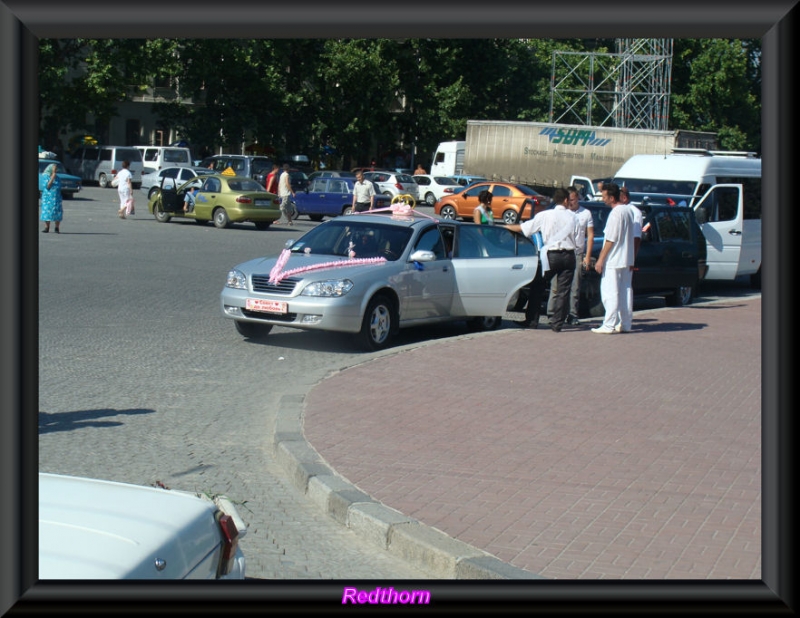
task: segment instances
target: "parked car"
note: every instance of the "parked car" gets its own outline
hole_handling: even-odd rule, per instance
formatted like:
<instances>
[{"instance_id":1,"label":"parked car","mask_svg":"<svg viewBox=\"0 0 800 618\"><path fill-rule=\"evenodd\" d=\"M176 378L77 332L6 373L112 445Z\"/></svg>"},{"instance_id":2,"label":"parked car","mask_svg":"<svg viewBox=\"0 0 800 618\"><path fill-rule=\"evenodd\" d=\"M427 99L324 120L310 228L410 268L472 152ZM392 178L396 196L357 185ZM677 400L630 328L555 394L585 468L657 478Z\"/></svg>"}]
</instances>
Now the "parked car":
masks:
<instances>
[{"instance_id":1,"label":"parked car","mask_svg":"<svg viewBox=\"0 0 800 618\"><path fill-rule=\"evenodd\" d=\"M419 198L418 186L411 175L393 172L373 171L363 172L364 178L373 181L379 188L381 193L390 197L395 197L398 195L411 195L416 202Z\"/></svg>"},{"instance_id":2,"label":"parked car","mask_svg":"<svg viewBox=\"0 0 800 618\"><path fill-rule=\"evenodd\" d=\"M58 579L245 579L246 561L238 542L246 533L246 526L233 503L225 496L211 497L200 494L81 477L39 473L39 546L38 575L41 580Z\"/></svg>"},{"instance_id":3,"label":"parked car","mask_svg":"<svg viewBox=\"0 0 800 618\"><path fill-rule=\"evenodd\" d=\"M269 157L263 156L224 154L219 154L208 157L202 160L199 167L207 168L210 166L217 173L222 173L225 169L230 168L234 171L237 176L249 177L255 180L265 187L268 174L272 171L273 160Z\"/></svg>"},{"instance_id":4,"label":"parked car","mask_svg":"<svg viewBox=\"0 0 800 618\"><path fill-rule=\"evenodd\" d=\"M122 168L122 163L126 160L130 162L129 169L132 175L132 184L135 189L140 187L143 170L143 164L141 152L137 148L130 146L98 146L80 146L66 157L65 166L70 173L80 177L85 182L96 182L100 188L109 188L114 177Z\"/></svg>"},{"instance_id":5,"label":"parked car","mask_svg":"<svg viewBox=\"0 0 800 618\"><path fill-rule=\"evenodd\" d=\"M350 171L338 170L321 170L312 172L308 176L310 182L317 178L342 177L355 178L355 173Z\"/></svg>"},{"instance_id":6,"label":"parked car","mask_svg":"<svg viewBox=\"0 0 800 618\"><path fill-rule=\"evenodd\" d=\"M160 189L150 200L148 204L149 211L160 222L169 222L173 217L193 219L199 223L207 223L212 220L217 228L228 228L234 223L252 222L258 230L265 230L281 216L279 196L267 192L262 185L250 178L217 174L195 178L178 186L173 178L163 177ZM183 212L185 193L192 186L198 187L195 197L195 208L189 212Z\"/></svg>"},{"instance_id":7,"label":"parked car","mask_svg":"<svg viewBox=\"0 0 800 618\"><path fill-rule=\"evenodd\" d=\"M295 193L294 201L299 215L306 215L313 221L322 221L324 217L332 217L349 214L352 210L353 192L356 177L318 177L312 181L305 191ZM380 192L375 185L376 194L373 208L384 208L390 205L391 199Z\"/></svg>"},{"instance_id":8,"label":"parked car","mask_svg":"<svg viewBox=\"0 0 800 618\"><path fill-rule=\"evenodd\" d=\"M56 172L61 184L61 191L63 199L69 199L73 198L75 194L81 191L82 185L81 178L67 173L63 163L54 159L38 159L39 174L41 175L50 164L56 164ZM41 198L41 187L39 193Z\"/></svg>"},{"instance_id":9,"label":"parked car","mask_svg":"<svg viewBox=\"0 0 800 618\"><path fill-rule=\"evenodd\" d=\"M214 174L213 170L197 167L168 167L156 172L145 174L142 177L141 191L147 194L149 201L160 188L162 178L167 177L175 179L179 185L198 176Z\"/></svg>"},{"instance_id":10,"label":"parked car","mask_svg":"<svg viewBox=\"0 0 800 618\"><path fill-rule=\"evenodd\" d=\"M450 177L438 176L434 176L426 174L412 175L413 180L419 185L418 191L420 201L424 201L430 206L434 206L437 201L445 196L459 192L464 188L456 180Z\"/></svg>"},{"instance_id":11,"label":"parked car","mask_svg":"<svg viewBox=\"0 0 800 618\"><path fill-rule=\"evenodd\" d=\"M289 169L290 179L290 184L295 192L300 192L304 191L308 188L309 184L308 176L302 171L295 169Z\"/></svg>"},{"instance_id":12,"label":"parked car","mask_svg":"<svg viewBox=\"0 0 800 618\"><path fill-rule=\"evenodd\" d=\"M135 146L142 153L143 169L143 175L153 173L168 167L192 167L193 163L189 148L185 147L141 146Z\"/></svg>"},{"instance_id":13,"label":"parked car","mask_svg":"<svg viewBox=\"0 0 800 618\"><path fill-rule=\"evenodd\" d=\"M473 184L460 192L440 199L435 205L434 212L446 219L461 219L472 220L474 210L478 205L478 195L484 190L488 190L493 194L492 205L492 212L495 219L507 224L513 224L530 218L532 213L532 206L540 204L546 207L550 204L549 198L524 185L509 183L487 181Z\"/></svg>"},{"instance_id":14,"label":"parked car","mask_svg":"<svg viewBox=\"0 0 800 618\"><path fill-rule=\"evenodd\" d=\"M291 167L303 172L311 172L313 168L309 157L304 154L294 154L286 157L280 161L281 164L288 163Z\"/></svg>"},{"instance_id":15,"label":"parked car","mask_svg":"<svg viewBox=\"0 0 800 618\"><path fill-rule=\"evenodd\" d=\"M533 279L539 259L534 243L502 226L481 226L428 216L402 205L389 212L355 214L324 221L295 241L277 257L255 258L230 269L220 296L221 315L234 321L237 331L246 338L265 338L274 325L309 330L337 331L354 334L365 350L376 350L386 347L400 328L465 319L473 329L498 328L512 298Z\"/></svg>"},{"instance_id":16,"label":"parked car","mask_svg":"<svg viewBox=\"0 0 800 618\"><path fill-rule=\"evenodd\" d=\"M664 296L667 306L682 306L691 302L701 281L705 278L708 268L706 261L707 251L705 238L691 208L665 205L639 205L643 215L643 231L641 244L635 261L632 286L636 296ZM579 306L580 317L603 315L604 311L600 296L600 275L591 269L583 273ZM603 203L591 201L581 203L592 212L595 233L592 254L594 260L598 257L604 241L603 232L611 208Z\"/></svg>"},{"instance_id":17,"label":"parked car","mask_svg":"<svg viewBox=\"0 0 800 618\"><path fill-rule=\"evenodd\" d=\"M467 187L475 183L480 182L487 182L488 178L482 176L466 175L455 175L450 177L454 179L461 185Z\"/></svg>"}]
</instances>

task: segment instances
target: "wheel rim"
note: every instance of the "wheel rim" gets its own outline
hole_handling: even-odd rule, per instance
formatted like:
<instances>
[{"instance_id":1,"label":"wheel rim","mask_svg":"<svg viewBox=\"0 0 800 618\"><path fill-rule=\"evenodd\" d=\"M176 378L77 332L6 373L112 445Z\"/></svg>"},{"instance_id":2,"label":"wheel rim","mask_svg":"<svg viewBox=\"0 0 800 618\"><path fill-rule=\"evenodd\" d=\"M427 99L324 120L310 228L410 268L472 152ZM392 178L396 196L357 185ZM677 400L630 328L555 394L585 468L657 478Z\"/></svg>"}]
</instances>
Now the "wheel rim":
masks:
<instances>
[{"instance_id":1,"label":"wheel rim","mask_svg":"<svg viewBox=\"0 0 800 618\"><path fill-rule=\"evenodd\" d=\"M426 203L430 206L436 205L435 204L436 200L434 195L430 193L426 196Z\"/></svg>"},{"instance_id":2,"label":"wheel rim","mask_svg":"<svg viewBox=\"0 0 800 618\"><path fill-rule=\"evenodd\" d=\"M370 338L377 344L383 344L389 335L391 324L391 316L388 308L384 305L379 305L374 308L370 318Z\"/></svg>"},{"instance_id":3,"label":"wheel rim","mask_svg":"<svg viewBox=\"0 0 800 618\"><path fill-rule=\"evenodd\" d=\"M227 224L227 218L226 214L224 210L220 210L215 213L214 218L215 216L215 222L218 227L225 227Z\"/></svg>"},{"instance_id":4,"label":"wheel rim","mask_svg":"<svg viewBox=\"0 0 800 618\"><path fill-rule=\"evenodd\" d=\"M440 212L441 216L445 219L455 219L455 210L450 206L445 206Z\"/></svg>"},{"instance_id":5,"label":"wheel rim","mask_svg":"<svg viewBox=\"0 0 800 618\"><path fill-rule=\"evenodd\" d=\"M692 287L688 286L684 286L679 288L678 289L679 298L682 305L689 304L691 300L692 296Z\"/></svg>"},{"instance_id":6,"label":"wheel rim","mask_svg":"<svg viewBox=\"0 0 800 618\"><path fill-rule=\"evenodd\" d=\"M98 183L101 188L106 188L108 184L106 175L105 174L101 174L98 180Z\"/></svg>"},{"instance_id":7,"label":"wheel rim","mask_svg":"<svg viewBox=\"0 0 800 618\"><path fill-rule=\"evenodd\" d=\"M503 222L506 224L514 224L517 222L518 216L515 211L508 209L503 214Z\"/></svg>"}]
</instances>

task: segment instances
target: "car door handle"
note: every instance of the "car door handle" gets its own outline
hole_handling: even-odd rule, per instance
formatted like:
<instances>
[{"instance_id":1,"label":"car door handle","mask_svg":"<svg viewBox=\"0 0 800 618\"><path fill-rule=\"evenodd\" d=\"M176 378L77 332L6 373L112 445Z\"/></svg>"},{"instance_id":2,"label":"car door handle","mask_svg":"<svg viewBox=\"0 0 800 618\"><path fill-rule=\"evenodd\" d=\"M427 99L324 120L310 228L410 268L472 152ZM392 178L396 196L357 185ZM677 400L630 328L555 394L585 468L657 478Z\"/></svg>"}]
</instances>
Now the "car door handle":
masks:
<instances>
[{"instance_id":1,"label":"car door handle","mask_svg":"<svg viewBox=\"0 0 800 618\"><path fill-rule=\"evenodd\" d=\"M513 266L512 264L512 269L516 270L520 270L524 268L524 265L522 264L514 264Z\"/></svg>"},{"instance_id":2,"label":"car door handle","mask_svg":"<svg viewBox=\"0 0 800 618\"><path fill-rule=\"evenodd\" d=\"M743 233L739 230L729 230L728 234L738 236L742 234Z\"/></svg>"}]
</instances>

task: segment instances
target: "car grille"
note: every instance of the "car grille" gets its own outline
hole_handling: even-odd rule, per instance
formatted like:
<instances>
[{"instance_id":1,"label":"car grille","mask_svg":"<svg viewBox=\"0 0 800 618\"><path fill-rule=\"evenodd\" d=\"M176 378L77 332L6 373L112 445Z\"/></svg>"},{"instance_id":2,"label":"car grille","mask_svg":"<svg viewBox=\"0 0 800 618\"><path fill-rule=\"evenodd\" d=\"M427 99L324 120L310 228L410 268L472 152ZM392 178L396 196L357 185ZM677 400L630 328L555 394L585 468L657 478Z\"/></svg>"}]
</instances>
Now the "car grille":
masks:
<instances>
[{"instance_id":1,"label":"car grille","mask_svg":"<svg viewBox=\"0 0 800 618\"><path fill-rule=\"evenodd\" d=\"M256 319L285 322L289 323L294 322L297 318L297 313L291 313L282 314L274 313L267 313L250 311L245 309L241 309L242 314L246 317Z\"/></svg>"},{"instance_id":2,"label":"car grille","mask_svg":"<svg viewBox=\"0 0 800 618\"><path fill-rule=\"evenodd\" d=\"M252 275L252 287L254 292L283 295L290 295L294 290L300 278L290 277L282 280L276 284L269 284L269 274L264 275Z\"/></svg>"}]
</instances>

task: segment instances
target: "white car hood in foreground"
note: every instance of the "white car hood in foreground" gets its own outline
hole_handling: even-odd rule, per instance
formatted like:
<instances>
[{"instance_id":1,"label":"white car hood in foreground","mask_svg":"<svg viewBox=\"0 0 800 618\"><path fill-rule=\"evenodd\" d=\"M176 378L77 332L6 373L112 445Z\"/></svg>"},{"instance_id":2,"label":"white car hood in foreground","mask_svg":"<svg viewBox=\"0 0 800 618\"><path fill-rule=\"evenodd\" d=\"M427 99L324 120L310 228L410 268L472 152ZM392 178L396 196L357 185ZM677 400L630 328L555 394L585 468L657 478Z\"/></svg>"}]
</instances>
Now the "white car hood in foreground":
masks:
<instances>
[{"instance_id":1,"label":"white car hood in foreground","mask_svg":"<svg viewBox=\"0 0 800 618\"><path fill-rule=\"evenodd\" d=\"M213 502L187 493L99 480L39 473L39 579L171 579L215 577L221 543L221 534L214 516L217 509ZM162 560L167 564L160 570L155 567Z\"/></svg>"}]
</instances>

